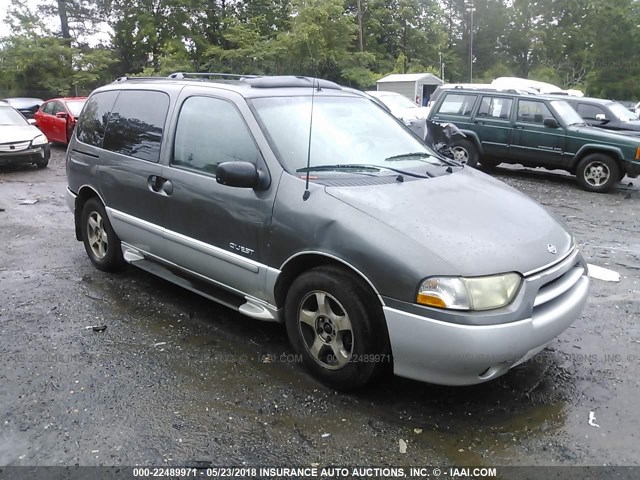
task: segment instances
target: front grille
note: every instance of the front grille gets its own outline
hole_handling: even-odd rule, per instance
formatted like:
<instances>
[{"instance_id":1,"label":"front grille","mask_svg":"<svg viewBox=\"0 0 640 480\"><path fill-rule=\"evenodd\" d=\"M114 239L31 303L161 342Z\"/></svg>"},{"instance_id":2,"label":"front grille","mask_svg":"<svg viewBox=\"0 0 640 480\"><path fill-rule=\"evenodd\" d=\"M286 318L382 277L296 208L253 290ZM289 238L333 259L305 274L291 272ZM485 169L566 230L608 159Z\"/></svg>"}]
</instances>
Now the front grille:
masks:
<instances>
[{"instance_id":1,"label":"front grille","mask_svg":"<svg viewBox=\"0 0 640 480\"><path fill-rule=\"evenodd\" d=\"M575 285L585 273L585 269L580 265L576 265L560 276L541 286L534 300L534 307L547 303L561 296Z\"/></svg>"},{"instance_id":2,"label":"front grille","mask_svg":"<svg viewBox=\"0 0 640 480\"><path fill-rule=\"evenodd\" d=\"M4 144L0 144L0 152L6 153L15 152L19 152L28 148L31 142L29 140L24 142L17 142Z\"/></svg>"}]
</instances>

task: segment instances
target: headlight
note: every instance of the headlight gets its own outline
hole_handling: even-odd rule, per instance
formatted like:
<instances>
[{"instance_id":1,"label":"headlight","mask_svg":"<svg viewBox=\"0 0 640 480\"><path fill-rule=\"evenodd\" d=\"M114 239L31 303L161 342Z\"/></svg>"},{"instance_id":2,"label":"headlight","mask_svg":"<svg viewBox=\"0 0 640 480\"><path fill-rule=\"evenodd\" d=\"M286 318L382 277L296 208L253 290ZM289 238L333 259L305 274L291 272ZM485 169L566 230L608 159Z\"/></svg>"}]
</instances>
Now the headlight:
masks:
<instances>
[{"instance_id":1,"label":"headlight","mask_svg":"<svg viewBox=\"0 0 640 480\"><path fill-rule=\"evenodd\" d=\"M517 272L498 275L482 277L434 277L424 280L419 288L416 301L420 304L433 307L456 310L486 310L499 308L508 305L516 295L522 280L521 276Z\"/></svg>"},{"instance_id":2,"label":"headlight","mask_svg":"<svg viewBox=\"0 0 640 480\"><path fill-rule=\"evenodd\" d=\"M31 143L32 143L32 146L39 146L44 145L48 143L48 140L46 136L42 134L34 138Z\"/></svg>"}]
</instances>

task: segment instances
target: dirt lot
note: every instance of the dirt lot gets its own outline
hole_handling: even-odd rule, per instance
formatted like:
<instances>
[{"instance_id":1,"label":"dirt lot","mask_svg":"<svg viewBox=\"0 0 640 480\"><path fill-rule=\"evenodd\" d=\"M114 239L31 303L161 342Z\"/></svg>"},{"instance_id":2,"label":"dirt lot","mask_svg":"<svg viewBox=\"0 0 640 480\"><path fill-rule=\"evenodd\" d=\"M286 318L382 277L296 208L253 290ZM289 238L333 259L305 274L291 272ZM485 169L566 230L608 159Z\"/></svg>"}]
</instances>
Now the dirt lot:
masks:
<instances>
[{"instance_id":1,"label":"dirt lot","mask_svg":"<svg viewBox=\"0 0 640 480\"><path fill-rule=\"evenodd\" d=\"M252 320L133 268L114 276L94 270L75 234L63 196L66 185L63 148L54 147L49 169L0 168L0 393L0 465L163 465L205 460L228 465L392 464L401 465L640 465L640 415L638 411L640 359L640 284L640 180L630 187L628 178L611 194L601 195L582 192L568 175L514 168L497 170L496 176L540 201L568 223L590 263L613 269L623 277L618 284L594 279L589 303L582 317L537 357L498 380L471 388L446 388L392 378L365 391L347 395L328 390L307 376L298 364L287 361L290 351L283 326ZM101 334L85 327L94 325L108 325ZM407 442L407 454L399 454L399 439ZM38 199L34 205L20 205L24 199ZM592 411L598 428L587 422Z\"/></svg>"}]
</instances>

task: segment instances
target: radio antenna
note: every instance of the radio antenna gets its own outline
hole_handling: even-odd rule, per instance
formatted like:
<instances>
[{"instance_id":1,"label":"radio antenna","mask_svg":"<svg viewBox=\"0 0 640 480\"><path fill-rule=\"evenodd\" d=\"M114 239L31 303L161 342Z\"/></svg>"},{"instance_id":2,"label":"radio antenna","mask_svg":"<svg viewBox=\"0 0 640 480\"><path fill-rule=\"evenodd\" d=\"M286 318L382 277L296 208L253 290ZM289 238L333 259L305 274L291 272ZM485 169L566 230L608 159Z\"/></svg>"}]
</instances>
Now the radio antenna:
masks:
<instances>
[{"instance_id":1,"label":"radio antenna","mask_svg":"<svg viewBox=\"0 0 640 480\"><path fill-rule=\"evenodd\" d=\"M312 136L314 105L314 101L316 89L316 84L318 91L320 91L319 82L317 75L317 67L314 61L314 76L312 79L312 92L310 114L308 144L307 155L306 178L305 190L303 194L303 200L306 201L310 196L309 184L310 172L310 161ZM313 56L307 37L306 41L312 61L313 61Z\"/></svg>"}]
</instances>

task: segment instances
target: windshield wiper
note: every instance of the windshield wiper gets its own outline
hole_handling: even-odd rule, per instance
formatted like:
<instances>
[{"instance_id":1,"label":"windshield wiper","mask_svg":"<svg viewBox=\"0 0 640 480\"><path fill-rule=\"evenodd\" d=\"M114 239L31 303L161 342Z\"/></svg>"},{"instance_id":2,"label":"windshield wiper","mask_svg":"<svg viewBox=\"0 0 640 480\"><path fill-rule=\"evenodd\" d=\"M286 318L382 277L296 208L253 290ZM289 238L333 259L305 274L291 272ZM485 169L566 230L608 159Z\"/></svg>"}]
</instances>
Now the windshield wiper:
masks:
<instances>
[{"instance_id":1,"label":"windshield wiper","mask_svg":"<svg viewBox=\"0 0 640 480\"><path fill-rule=\"evenodd\" d=\"M381 168L376 166L359 165L353 164L336 164L334 165L324 165L305 167L297 169L296 172L330 171L347 170L358 171L380 171Z\"/></svg>"},{"instance_id":2,"label":"windshield wiper","mask_svg":"<svg viewBox=\"0 0 640 480\"><path fill-rule=\"evenodd\" d=\"M349 170L351 171L378 172L381 170L388 170L400 174L420 178L431 178L434 176L430 174L423 175L399 169L379 165L367 164L338 164L334 165L323 165L300 168L295 171L298 172L327 171Z\"/></svg>"},{"instance_id":3,"label":"windshield wiper","mask_svg":"<svg viewBox=\"0 0 640 480\"><path fill-rule=\"evenodd\" d=\"M411 153L407 153L395 155L385 158L385 161L392 161L401 160L407 158L408 158L430 157L434 156L426 152L409 152Z\"/></svg>"},{"instance_id":4,"label":"windshield wiper","mask_svg":"<svg viewBox=\"0 0 640 480\"><path fill-rule=\"evenodd\" d=\"M405 170L394 168L386 166L369 164L357 164L360 166L370 168L375 168L379 170L382 169L392 171L399 174L404 175L410 176L418 178L433 178L433 175L427 172L423 175Z\"/></svg>"},{"instance_id":5,"label":"windshield wiper","mask_svg":"<svg viewBox=\"0 0 640 480\"><path fill-rule=\"evenodd\" d=\"M385 161L398 161L407 158L428 157L435 158L438 162L424 162L433 165L437 165L441 163L451 166L455 166L456 164L447 159L442 156L441 157L425 152L410 152L410 153L394 155L386 158Z\"/></svg>"},{"instance_id":6,"label":"windshield wiper","mask_svg":"<svg viewBox=\"0 0 640 480\"><path fill-rule=\"evenodd\" d=\"M573 123L572 123L568 126L588 126L590 125L585 122L575 122Z\"/></svg>"}]
</instances>

